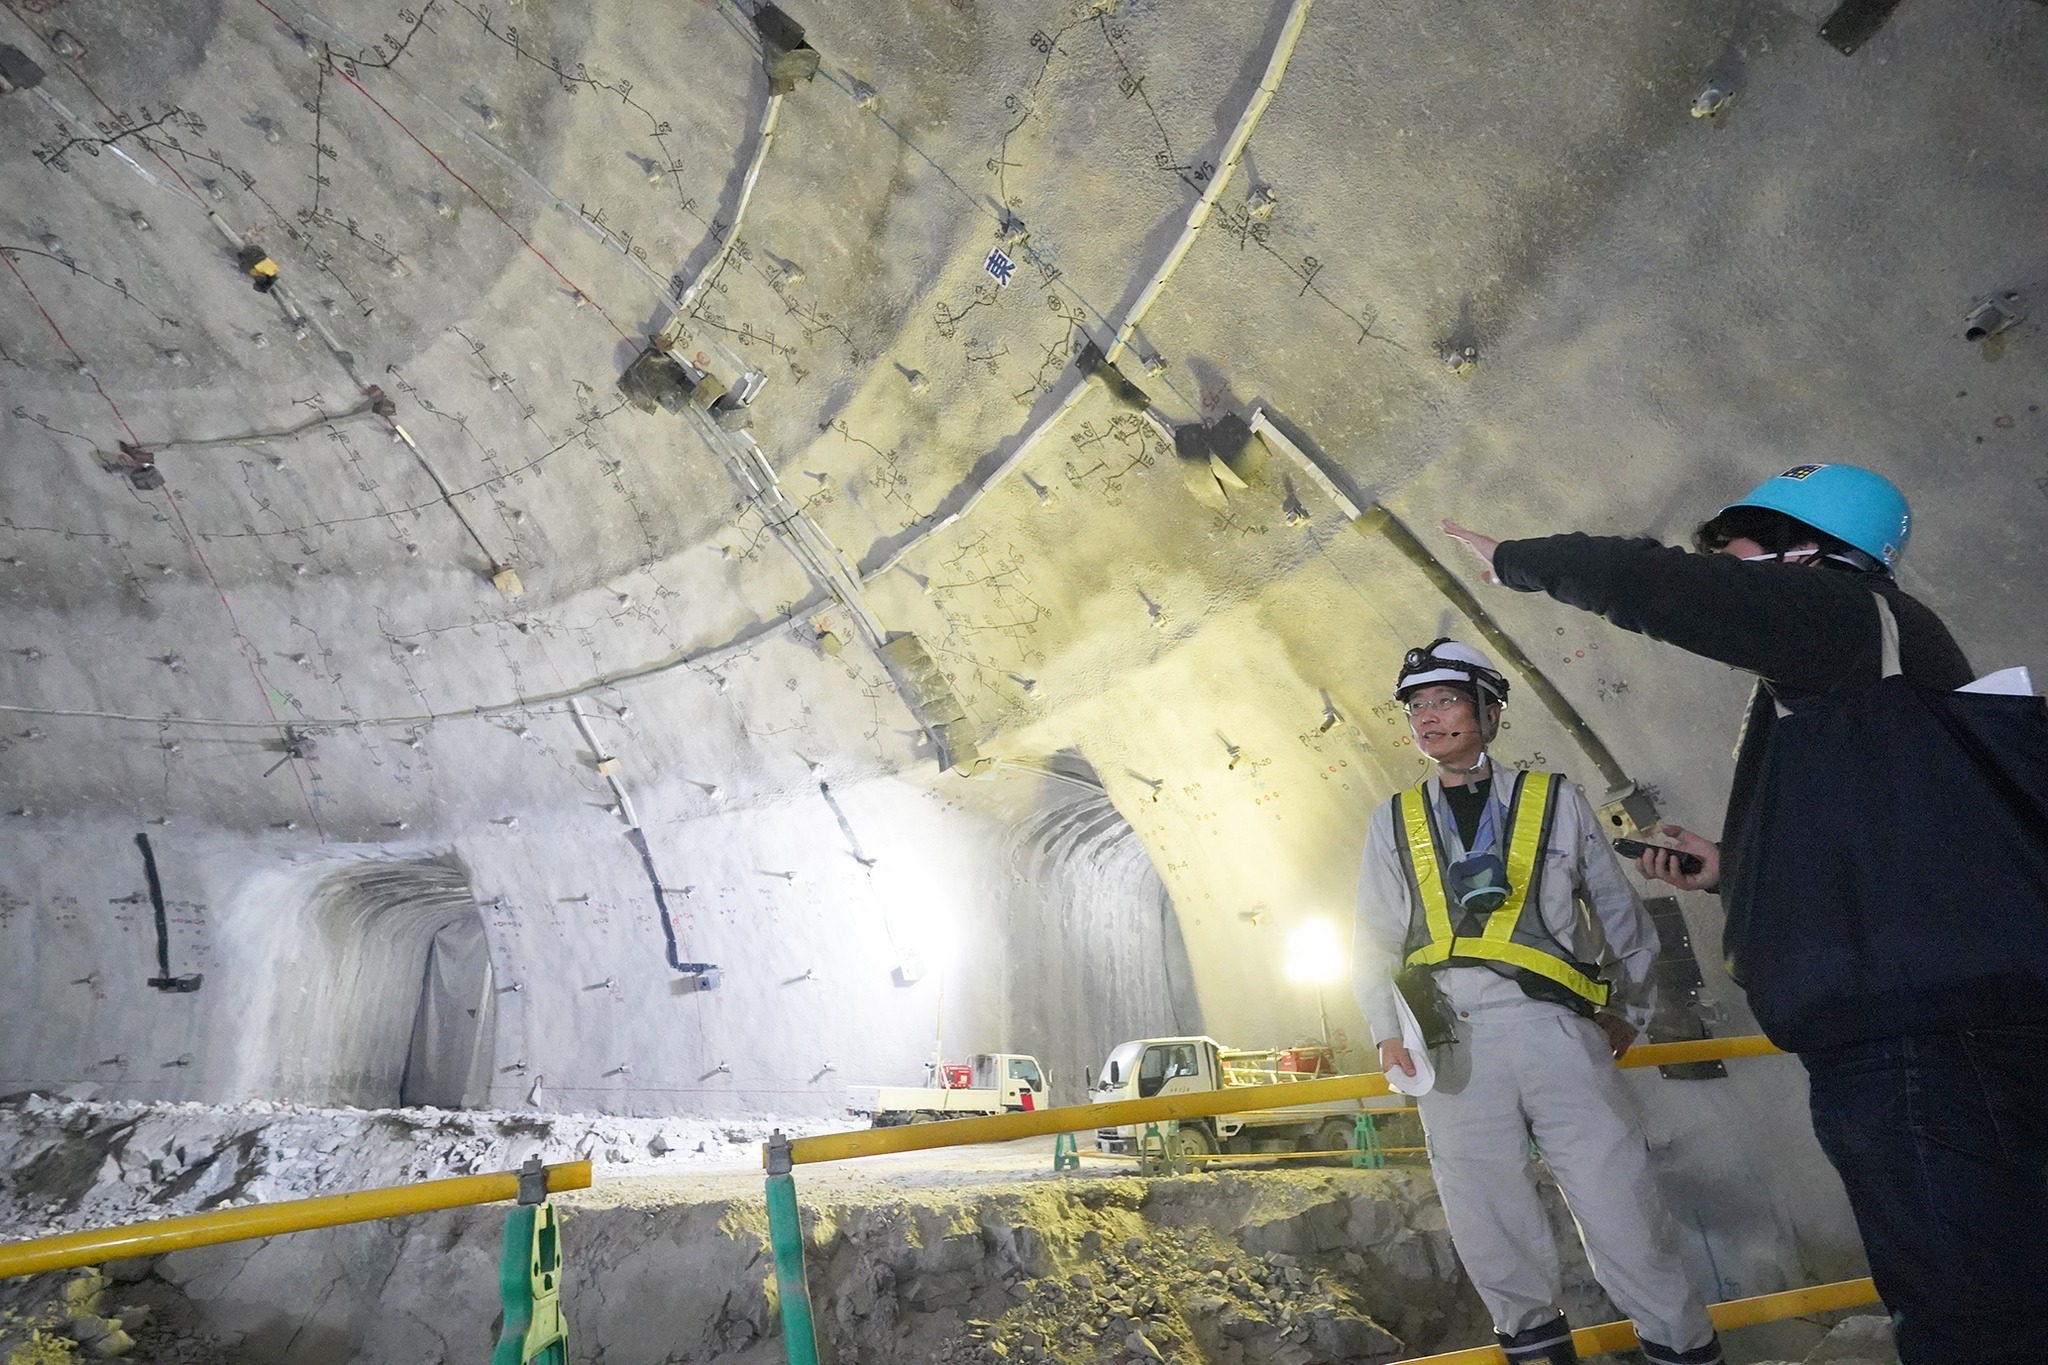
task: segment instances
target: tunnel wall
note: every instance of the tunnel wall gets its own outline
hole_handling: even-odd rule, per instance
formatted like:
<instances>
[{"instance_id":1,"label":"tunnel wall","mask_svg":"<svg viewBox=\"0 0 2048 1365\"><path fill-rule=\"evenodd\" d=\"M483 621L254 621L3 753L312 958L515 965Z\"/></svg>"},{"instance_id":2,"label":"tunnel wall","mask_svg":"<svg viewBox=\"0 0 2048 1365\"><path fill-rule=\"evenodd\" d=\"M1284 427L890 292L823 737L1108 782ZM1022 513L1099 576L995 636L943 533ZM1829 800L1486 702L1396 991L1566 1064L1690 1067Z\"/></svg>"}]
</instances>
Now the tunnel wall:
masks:
<instances>
[{"instance_id":1,"label":"tunnel wall","mask_svg":"<svg viewBox=\"0 0 2048 1365\"><path fill-rule=\"evenodd\" d=\"M639 797L683 961L719 965L717 986L671 969L650 882L619 821L602 809L473 830L450 849L359 849L308 857L280 841L178 830L153 835L170 914L172 973L203 972L201 989L186 995L149 990L156 942L132 833L122 825L80 822L0 844L0 986L8 1003L0 1036L0 1091L85 1088L101 1097L396 1104L433 933L472 904L483 913L494 975L495 1063L485 1099L495 1107L647 1113L828 1114L843 1110L849 1083L918 1084L937 1040L951 1060L975 1051L1033 1051L1071 1086L1121 1038L1194 1026L1200 1020L1170 904L1140 841L1104 796L1034 773L1005 770L965 803L911 782L880 778L715 817L672 819L670 805L688 798L655 783Z\"/></svg>"}]
</instances>

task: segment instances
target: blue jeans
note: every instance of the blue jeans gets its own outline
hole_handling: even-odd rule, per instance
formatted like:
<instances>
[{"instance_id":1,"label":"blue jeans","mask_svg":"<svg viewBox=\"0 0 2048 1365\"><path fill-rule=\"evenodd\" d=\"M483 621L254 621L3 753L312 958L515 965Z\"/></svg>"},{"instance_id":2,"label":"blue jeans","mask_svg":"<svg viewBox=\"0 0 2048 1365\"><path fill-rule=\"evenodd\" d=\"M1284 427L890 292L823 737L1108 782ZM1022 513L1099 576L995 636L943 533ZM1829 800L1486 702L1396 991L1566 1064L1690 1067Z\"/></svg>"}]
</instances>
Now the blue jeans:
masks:
<instances>
[{"instance_id":1,"label":"blue jeans","mask_svg":"<svg viewBox=\"0 0 2048 1365\"><path fill-rule=\"evenodd\" d=\"M1822 1147L1844 1182L1879 1292L1892 1313L1902 1365L2035 1365L2048 1357L2048 1136L2048 1025L2017 1024L1996 1030L1953 1031L1876 1040L1801 1054L1810 1078L1812 1119Z\"/></svg>"}]
</instances>

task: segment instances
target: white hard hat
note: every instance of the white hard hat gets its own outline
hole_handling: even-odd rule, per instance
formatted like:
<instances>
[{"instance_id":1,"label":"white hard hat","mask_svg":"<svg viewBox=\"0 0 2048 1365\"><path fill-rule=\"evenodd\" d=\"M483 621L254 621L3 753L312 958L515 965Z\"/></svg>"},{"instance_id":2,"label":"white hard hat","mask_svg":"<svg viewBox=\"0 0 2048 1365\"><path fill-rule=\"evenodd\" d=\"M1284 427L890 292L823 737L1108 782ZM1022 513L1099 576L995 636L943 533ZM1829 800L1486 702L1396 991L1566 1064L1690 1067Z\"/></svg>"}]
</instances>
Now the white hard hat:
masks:
<instances>
[{"instance_id":1,"label":"white hard hat","mask_svg":"<svg viewBox=\"0 0 2048 1365\"><path fill-rule=\"evenodd\" d=\"M1409 694L1424 686L1442 684L1465 687L1485 696L1474 698L1505 704L1509 688L1508 681L1481 650L1447 637L1441 637L1427 646L1409 650L1404 658L1394 692L1397 700L1405 701Z\"/></svg>"}]
</instances>

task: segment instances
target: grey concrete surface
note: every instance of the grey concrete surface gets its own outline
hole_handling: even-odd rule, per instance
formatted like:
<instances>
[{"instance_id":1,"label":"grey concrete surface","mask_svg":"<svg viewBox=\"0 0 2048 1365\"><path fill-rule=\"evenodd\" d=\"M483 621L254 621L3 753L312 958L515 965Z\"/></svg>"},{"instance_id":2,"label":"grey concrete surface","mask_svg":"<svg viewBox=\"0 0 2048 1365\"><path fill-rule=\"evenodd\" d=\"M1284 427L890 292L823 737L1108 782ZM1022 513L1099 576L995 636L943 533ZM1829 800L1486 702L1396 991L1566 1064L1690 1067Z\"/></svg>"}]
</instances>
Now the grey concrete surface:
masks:
<instances>
[{"instance_id":1,"label":"grey concrete surface","mask_svg":"<svg viewBox=\"0 0 2048 1365\"><path fill-rule=\"evenodd\" d=\"M1219 477L1096 384L965 517L944 521L1061 401L1083 336L1103 345L1159 266L1265 66L1288 6L1196 0L791 0L823 67L786 97L737 246L721 253L770 91L743 5L220 0L139 11L100 0L7 0L0 35L45 73L0 106L0 1091L64 1089L114 1098L344 1100L379 1046L350 1030L412 1016L425 938L351 943L322 886L429 859L458 870L485 919L497 983L493 1106L617 1112L832 1115L850 1081L915 1081L932 1049L1036 1051L1066 1094L1118 1038L1201 1027L1233 1044L1290 1044L1317 1031L1314 994L1284 977L1287 934L1318 917L1344 929L1366 812L1420 769L1385 694L1400 650L1461 624L1423 576L1257 441ZM1852 56L1815 36L1829 0L1446 6L1423 0L1319 0L1244 160L1121 365L1170 425L1271 412L1348 483L1425 534L1445 515L1507 537L1570 528L1682 538L1696 519L1788 463L1852 458L1897 478L1918 516L1902 580L1945 615L1980 669L2048 659L2037 590L2048 480L2047 9L2034 0L1908 1ZM1859 1257L1839 1192L1807 1133L1797 1067L1756 1062L1715 1083L1631 1079L1719 1288L1854 1270ZM1670 818L1715 827L1745 680L1539 599L1485 599ZM627 405L615 382L686 285L717 264L675 329L680 350L728 380L763 373L749 429L800 518L753 498L704 424ZM1502 751L1605 784L1523 691ZM136 832L162 865L173 972L206 974L197 993L160 994ZM1686 904L1721 1031L1749 1023L1715 958L1716 906ZM914 680L875 651L868 623L918 639L938 667ZM714 991L668 967L654 884L672 913L680 960L720 964ZM1968 343L1964 314L2007 294L2018 325ZM281 289L252 291L229 237L277 259ZM135 487L117 466L123 441L156 453L162 488ZM1689 111L1710 82L1734 93L1711 120ZM1336 989L1331 1023L1355 1043L1363 1025ZM373 383L396 409L357 415Z\"/></svg>"}]
</instances>

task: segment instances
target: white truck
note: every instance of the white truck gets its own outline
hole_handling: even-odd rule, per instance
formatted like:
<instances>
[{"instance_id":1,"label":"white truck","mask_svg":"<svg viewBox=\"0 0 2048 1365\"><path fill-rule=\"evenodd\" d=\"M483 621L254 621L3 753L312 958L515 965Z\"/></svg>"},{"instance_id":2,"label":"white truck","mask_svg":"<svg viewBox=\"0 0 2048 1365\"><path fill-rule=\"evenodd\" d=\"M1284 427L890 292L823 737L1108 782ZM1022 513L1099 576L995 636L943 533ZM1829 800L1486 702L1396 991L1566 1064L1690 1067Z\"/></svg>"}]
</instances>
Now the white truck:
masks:
<instances>
[{"instance_id":1,"label":"white truck","mask_svg":"<svg viewBox=\"0 0 2048 1365\"><path fill-rule=\"evenodd\" d=\"M974 1054L966 1064L941 1064L935 1068L931 1083L920 1087L857 1085L849 1087L848 1114L869 1119L876 1128L933 1120L1043 1109L1046 1105L1046 1082L1035 1057L1017 1054Z\"/></svg>"},{"instance_id":2,"label":"white truck","mask_svg":"<svg viewBox=\"0 0 2048 1365\"><path fill-rule=\"evenodd\" d=\"M1327 1049L1257 1050L1226 1049L1211 1037L1196 1036L1132 1040L1114 1048L1089 1096L1095 1103L1219 1090L1236 1085L1287 1084L1335 1074ZM1356 1117L1361 1112L1402 1106L1407 1102L1398 1097L1333 1101L1179 1121L1180 1156L1190 1158L1225 1152L1239 1153L1349 1150L1353 1145ZM1100 1128L1096 1134L1101 1151L1120 1155L1137 1154L1142 1124Z\"/></svg>"}]
</instances>

